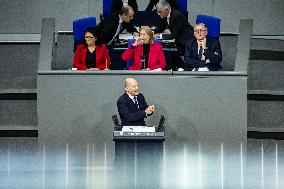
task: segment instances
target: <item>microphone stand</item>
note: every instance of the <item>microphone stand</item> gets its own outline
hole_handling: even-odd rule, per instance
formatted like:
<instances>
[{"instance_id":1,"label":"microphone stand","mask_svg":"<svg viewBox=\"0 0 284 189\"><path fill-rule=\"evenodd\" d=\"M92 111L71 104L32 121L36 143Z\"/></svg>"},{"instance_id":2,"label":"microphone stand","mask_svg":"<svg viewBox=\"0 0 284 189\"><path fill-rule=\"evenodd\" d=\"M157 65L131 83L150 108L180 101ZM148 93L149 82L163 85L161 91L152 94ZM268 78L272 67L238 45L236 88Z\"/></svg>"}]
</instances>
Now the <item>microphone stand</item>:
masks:
<instances>
[{"instance_id":1,"label":"microphone stand","mask_svg":"<svg viewBox=\"0 0 284 189\"><path fill-rule=\"evenodd\" d=\"M142 70L145 70L145 56L140 56L140 58L142 65Z\"/></svg>"},{"instance_id":2,"label":"microphone stand","mask_svg":"<svg viewBox=\"0 0 284 189\"><path fill-rule=\"evenodd\" d=\"M142 70L143 70L147 69L145 67L145 60L146 62L145 58L146 58L144 54L143 43L144 45L144 41L145 40L141 39L142 43L142 56L140 56L140 58L142 65Z\"/></svg>"}]
</instances>

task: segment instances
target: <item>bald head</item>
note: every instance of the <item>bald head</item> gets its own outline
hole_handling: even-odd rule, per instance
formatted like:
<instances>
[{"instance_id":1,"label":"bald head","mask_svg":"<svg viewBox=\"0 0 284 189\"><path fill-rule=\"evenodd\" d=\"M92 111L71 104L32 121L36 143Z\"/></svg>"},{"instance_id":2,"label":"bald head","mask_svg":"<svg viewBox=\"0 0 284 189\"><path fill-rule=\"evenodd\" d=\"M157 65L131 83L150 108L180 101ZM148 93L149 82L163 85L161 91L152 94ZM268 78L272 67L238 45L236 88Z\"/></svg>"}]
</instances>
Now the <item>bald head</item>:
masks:
<instances>
[{"instance_id":1,"label":"bald head","mask_svg":"<svg viewBox=\"0 0 284 189\"><path fill-rule=\"evenodd\" d=\"M127 78L125 81L125 91L130 94L130 95L135 96L139 94L138 82L133 78Z\"/></svg>"}]
</instances>

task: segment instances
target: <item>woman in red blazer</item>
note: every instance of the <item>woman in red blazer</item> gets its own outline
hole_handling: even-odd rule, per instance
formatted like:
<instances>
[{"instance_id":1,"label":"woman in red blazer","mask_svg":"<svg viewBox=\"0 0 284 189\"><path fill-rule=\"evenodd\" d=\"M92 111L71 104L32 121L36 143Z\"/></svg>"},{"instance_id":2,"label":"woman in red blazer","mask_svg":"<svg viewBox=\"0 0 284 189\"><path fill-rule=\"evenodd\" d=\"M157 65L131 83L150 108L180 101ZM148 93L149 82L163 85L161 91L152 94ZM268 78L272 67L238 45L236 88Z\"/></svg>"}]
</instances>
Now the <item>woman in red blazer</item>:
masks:
<instances>
[{"instance_id":1,"label":"woman in red blazer","mask_svg":"<svg viewBox=\"0 0 284 189\"><path fill-rule=\"evenodd\" d=\"M122 54L122 58L125 62L126 61L133 59L133 63L131 65L128 69L131 70L140 70L144 68L145 70L164 69L166 65L166 63L164 53L161 44L154 42L153 41L153 33L149 26L142 26L139 32L139 38ZM141 63L145 61L145 63Z\"/></svg>"},{"instance_id":2,"label":"woman in red blazer","mask_svg":"<svg viewBox=\"0 0 284 189\"><path fill-rule=\"evenodd\" d=\"M85 38L85 42L77 46L74 57L74 62L73 67L78 69L79 70L104 70L109 68L110 62L110 58L105 44L101 44L101 38L98 31L94 28L89 28L84 32Z\"/></svg>"}]
</instances>

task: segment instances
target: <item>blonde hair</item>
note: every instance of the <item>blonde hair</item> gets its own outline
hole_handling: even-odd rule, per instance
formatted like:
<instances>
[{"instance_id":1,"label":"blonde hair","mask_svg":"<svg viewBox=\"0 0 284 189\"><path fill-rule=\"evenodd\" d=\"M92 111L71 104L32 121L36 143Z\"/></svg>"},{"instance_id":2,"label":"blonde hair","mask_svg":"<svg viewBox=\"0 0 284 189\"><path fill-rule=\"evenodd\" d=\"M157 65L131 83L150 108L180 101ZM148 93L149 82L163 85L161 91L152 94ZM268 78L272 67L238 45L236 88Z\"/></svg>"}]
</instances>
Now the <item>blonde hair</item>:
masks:
<instances>
[{"instance_id":1,"label":"blonde hair","mask_svg":"<svg viewBox=\"0 0 284 189\"><path fill-rule=\"evenodd\" d=\"M144 30L147 34L147 36L148 34L150 38L149 41L151 44L153 41L153 37L154 35L150 27L148 26L141 26L139 30L139 35L141 31Z\"/></svg>"}]
</instances>

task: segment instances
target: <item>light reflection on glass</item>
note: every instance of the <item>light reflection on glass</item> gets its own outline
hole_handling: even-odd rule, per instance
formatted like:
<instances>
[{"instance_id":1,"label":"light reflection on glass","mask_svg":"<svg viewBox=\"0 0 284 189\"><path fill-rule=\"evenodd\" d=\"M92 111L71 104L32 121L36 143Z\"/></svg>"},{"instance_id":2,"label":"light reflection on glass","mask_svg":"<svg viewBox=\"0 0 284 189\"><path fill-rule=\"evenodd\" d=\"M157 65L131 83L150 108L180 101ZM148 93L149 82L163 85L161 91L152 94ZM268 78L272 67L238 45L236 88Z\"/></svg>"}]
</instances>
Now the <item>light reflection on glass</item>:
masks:
<instances>
[{"instance_id":1,"label":"light reflection on glass","mask_svg":"<svg viewBox=\"0 0 284 189\"><path fill-rule=\"evenodd\" d=\"M278 173L278 145L276 140L275 149L275 187L278 188L279 188Z\"/></svg>"},{"instance_id":2,"label":"light reflection on glass","mask_svg":"<svg viewBox=\"0 0 284 189\"><path fill-rule=\"evenodd\" d=\"M198 178L199 182L199 188L202 188L202 153L201 146L201 142L199 142L198 149L198 167L199 173L198 177L200 178Z\"/></svg>"},{"instance_id":3,"label":"light reflection on glass","mask_svg":"<svg viewBox=\"0 0 284 189\"><path fill-rule=\"evenodd\" d=\"M221 167L220 166L221 169L221 188L224 189L224 166L223 151L223 143L221 143L221 155L220 153L221 159L220 157L221 161L220 163Z\"/></svg>"},{"instance_id":4,"label":"light reflection on glass","mask_svg":"<svg viewBox=\"0 0 284 189\"><path fill-rule=\"evenodd\" d=\"M87 143L87 148L86 157L87 155L86 160L86 186L88 189L89 185L89 176L90 170L89 166L90 168L89 159L89 143Z\"/></svg>"},{"instance_id":5,"label":"light reflection on glass","mask_svg":"<svg viewBox=\"0 0 284 189\"><path fill-rule=\"evenodd\" d=\"M46 165L46 148L44 143L43 145L43 149L42 164L42 185L44 189L45 187L45 179Z\"/></svg>"},{"instance_id":6,"label":"light reflection on glass","mask_svg":"<svg viewBox=\"0 0 284 189\"><path fill-rule=\"evenodd\" d=\"M240 183L241 189L243 188L243 144L241 141L240 148Z\"/></svg>"},{"instance_id":7,"label":"light reflection on glass","mask_svg":"<svg viewBox=\"0 0 284 189\"><path fill-rule=\"evenodd\" d=\"M68 147L68 143L66 143L66 158L65 173L65 188L68 188L68 183L69 169L69 156Z\"/></svg>"},{"instance_id":8,"label":"light reflection on glass","mask_svg":"<svg viewBox=\"0 0 284 189\"><path fill-rule=\"evenodd\" d=\"M261 188L264 188L264 155L263 142L261 142Z\"/></svg>"}]
</instances>

